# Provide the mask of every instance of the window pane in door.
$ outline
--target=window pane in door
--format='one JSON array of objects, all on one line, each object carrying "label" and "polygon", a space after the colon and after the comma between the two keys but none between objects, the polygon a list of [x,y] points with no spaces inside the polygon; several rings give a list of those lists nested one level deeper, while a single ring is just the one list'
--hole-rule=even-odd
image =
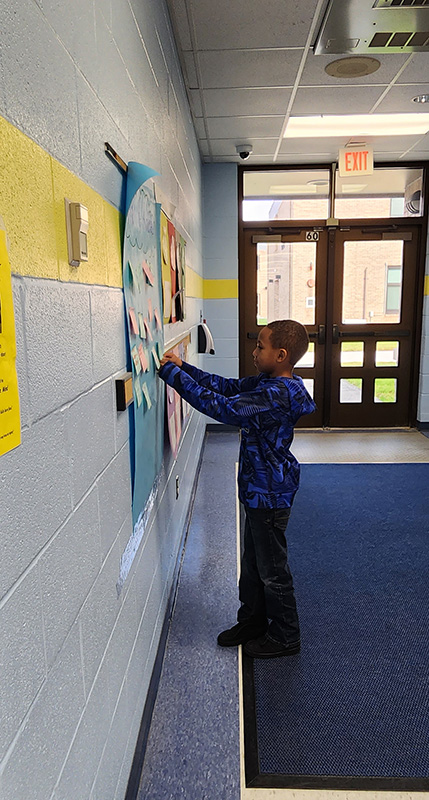
[{"label": "window pane in door", "polygon": [[364,363],[364,341],[357,342],[353,341],[354,342],[341,342],[341,348],[340,363],[341,367],[362,367]]},{"label": "window pane in door", "polygon": [[379,403],[395,403],[397,398],[397,378],[376,378],[374,381],[374,402]]},{"label": "window pane in door", "polygon": [[295,364],[295,367],[304,368],[310,368],[314,367],[315,361],[315,346],[314,342],[310,342],[308,349],[304,356]]},{"label": "window pane in door", "polygon": [[303,383],[306,389],[312,398],[314,399],[314,379],[308,378],[303,378]]},{"label": "window pane in door", "polygon": [[345,241],[344,247],[343,289],[342,308],[342,323],[351,325],[362,324],[399,323],[401,318],[403,240],[392,240],[370,241],[361,240],[359,241]]},{"label": "window pane in door", "polygon": [[339,394],[339,399],[340,403],[362,403],[362,394],[363,380],[360,378],[349,378],[347,379],[340,379]]},{"label": "window pane in door", "polygon": [[315,324],[316,300],[315,292],[316,272],[316,244],[312,242],[263,242],[257,244],[257,325],[265,325],[269,322],[279,319],[294,319],[305,325]]},{"label": "window pane in door", "polygon": [[397,367],[399,362],[399,341],[379,341],[376,343],[375,362],[375,366],[378,367]]}]

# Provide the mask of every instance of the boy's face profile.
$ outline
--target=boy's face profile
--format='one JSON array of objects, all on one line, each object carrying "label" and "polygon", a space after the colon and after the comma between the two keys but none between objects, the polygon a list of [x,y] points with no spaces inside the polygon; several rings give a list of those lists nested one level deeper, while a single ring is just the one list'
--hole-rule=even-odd
[{"label": "boy's face profile", "polygon": [[287,351],[283,348],[277,349],[272,347],[271,340],[271,330],[265,327],[259,332],[257,344],[253,352],[254,363],[258,371],[274,377],[286,374],[291,372]]}]

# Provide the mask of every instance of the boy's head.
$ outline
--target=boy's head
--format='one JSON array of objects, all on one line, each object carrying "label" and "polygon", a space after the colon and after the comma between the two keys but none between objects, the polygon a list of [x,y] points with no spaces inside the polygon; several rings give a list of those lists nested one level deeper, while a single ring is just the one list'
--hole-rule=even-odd
[{"label": "boy's head", "polygon": [[261,331],[258,337],[258,342],[253,354],[255,364],[260,371],[273,376],[291,373],[293,367],[307,351],[309,339],[305,327],[295,320],[278,320],[267,324]]}]

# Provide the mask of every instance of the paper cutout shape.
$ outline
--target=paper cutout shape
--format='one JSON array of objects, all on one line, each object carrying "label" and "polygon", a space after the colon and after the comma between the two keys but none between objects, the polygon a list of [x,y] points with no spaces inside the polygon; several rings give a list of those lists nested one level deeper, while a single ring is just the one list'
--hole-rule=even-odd
[{"label": "paper cutout shape", "polygon": [[140,344],[138,348],[139,359],[141,364],[143,371],[148,371],[149,369],[149,364],[146,357],[142,344]]},{"label": "paper cutout shape", "polygon": [[126,192],[126,215],[128,213],[130,206],[135,195],[140,188],[149,178],[159,174],[158,172],[149,167],[138,162],[128,161]]},{"label": "paper cutout shape", "polygon": [[139,329],[136,316],[135,311],[133,307],[129,307],[128,312],[129,310],[130,328],[132,333],[136,335],[140,334],[139,333]]},{"label": "paper cutout shape", "polygon": [[162,323],[161,318],[159,312],[157,308],[155,308],[154,313],[155,323],[156,321],[156,327],[158,330],[162,330]]},{"label": "paper cutout shape", "polygon": [[138,378],[134,382],[134,386],[137,404],[137,407],[140,407],[143,398],[141,389]]},{"label": "paper cutout shape", "polygon": [[155,346],[153,346],[151,351],[153,356],[156,368],[157,369],[161,368],[160,367],[160,361]]},{"label": "paper cutout shape", "polygon": [[170,258],[170,252],[168,230],[168,221],[166,216],[161,210],[160,221],[161,249],[162,288],[163,286],[163,318],[164,324],[170,323],[171,313],[171,281]]},{"label": "paper cutout shape", "polygon": [[164,322],[170,322],[171,314],[171,306],[172,302],[171,293],[171,285],[170,281],[163,281],[163,298],[164,310],[163,314],[164,318]]},{"label": "paper cutout shape", "polygon": [[152,404],[149,393],[146,383],[143,383],[142,386],[143,393],[146,401],[148,410],[152,407]]},{"label": "paper cutout shape", "polygon": [[151,341],[153,341],[153,337],[150,328],[147,318],[144,318],[144,323],[146,330],[148,339]]},{"label": "paper cutout shape", "polygon": [[170,261],[171,291],[171,295],[174,299],[171,306],[171,320],[173,323],[177,321],[176,308],[176,303],[175,298],[177,290],[177,275],[176,252],[176,232],[173,224],[168,220],[168,231],[170,251]]},{"label": "paper cutout shape", "polygon": [[141,290],[141,282],[140,282],[138,274],[134,268],[131,262],[132,261],[128,261],[128,265],[131,277],[132,289],[138,292],[142,291]]},{"label": "paper cutout shape", "polygon": [[142,262],[143,271],[147,279],[151,286],[153,286],[155,281],[153,274],[149,266],[145,260]]},{"label": "paper cutout shape", "polygon": [[153,310],[152,301],[149,297],[147,302],[148,304],[148,316],[149,322],[152,322],[153,316]]},{"label": "paper cutout shape", "polygon": [[141,371],[142,367],[141,365],[137,347],[135,344],[131,349],[131,354],[137,376]]},{"label": "paper cutout shape", "polygon": [[144,317],[142,313],[140,311],[138,314],[139,330],[139,332],[140,338],[145,339],[147,338],[146,329],[144,321]]}]

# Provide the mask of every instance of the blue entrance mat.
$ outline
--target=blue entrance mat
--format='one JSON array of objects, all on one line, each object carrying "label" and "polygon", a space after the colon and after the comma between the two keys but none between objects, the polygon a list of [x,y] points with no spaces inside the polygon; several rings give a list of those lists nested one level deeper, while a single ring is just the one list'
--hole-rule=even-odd
[{"label": "blue entrance mat", "polygon": [[301,482],[287,531],[290,566],[293,574],[301,625],[302,649],[298,656],[266,660],[244,658],[245,736],[246,774],[248,786],[428,791],[429,781],[429,465],[423,464],[302,465]]}]

